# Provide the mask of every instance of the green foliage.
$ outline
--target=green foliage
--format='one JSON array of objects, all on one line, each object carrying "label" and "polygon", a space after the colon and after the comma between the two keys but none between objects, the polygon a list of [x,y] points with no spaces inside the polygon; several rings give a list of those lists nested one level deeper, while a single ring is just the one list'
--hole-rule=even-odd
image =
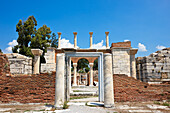
[{"label": "green foliage", "polygon": [[68,109],[69,105],[68,104],[67,105],[68,101],[65,101],[63,107],[63,109]]},{"label": "green foliage", "polygon": [[18,40],[17,38],[18,45],[14,46],[12,49],[13,53],[20,53],[20,54],[33,57],[32,52],[31,54],[31,49],[33,48],[37,48],[43,50],[43,55],[41,57],[41,62],[45,62],[44,55],[46,51],[47,53],[47,47],[56,47],[57,49],[57,41],[55,33],[52,34],[52,40],[51,37],[51,31],[49,27],[46,26],[48,25],[44,25],[37,30],[36,31],[37,22],[34,16],[29,16],[27,20],[25,21],[19,20],[19,21],[16,26],[16,32],[18,32]]},{"label": "green foliage", "polygon": [[80,73],[85,73],[85,71],[81,69],[77,72]]},{"label": "green foliage", "polygon": [[58,46],[58,39],[56,38],[56,34],[54,33],[52,33],[51,40],[51,47],[57,48]]},{"label": "green foliage", "polygon": [[2,53],[2,50],[0,48],[0,53]]},{"label": "green foliage", "polygon": [[13,52],[18,52],[17,49],[18,51],[18,47],[19,49],[19,53],[23,55],[30,56],[32,56],[31,51],[32,50],[28,47],[31,40],[31,38],[35,36],[36,29],[35,26],[37,26],[37,22],[34,16],[29,16],[27,20],[25,21],[19,20],[18,24],[16,26],[16,32],[18,32],[18,40],[17,38],[18,45],[14,46],[13,50],[12,48]]},{"label": "green foliage", "polygon": [[170,104],[169,104],[165,102],[161,105],[166,106],[170,106]]},{"label": "green foliage", "polygon": [[30,47],[33,48],[38,48],[42,50],[44,51],[42,52],[47,52],[47,47],[50,47],[51,39],[50,41],[51,34],[50,36],[51,32],[50,28],[45,25],[42,26],[44,27],[40,27],[35,34],[35,37],[32,38],[31,41]]},{"label": "green foliage", "polygon": [[94,62],[93,70],[98,70],[98,60],[97,58]]},{"label": "green foliage", "polygon": [[154,101],[154,104],[156,104],[160,105],[161,103],[157,101]]},{"label": "green foliage", "polygon": [[88,72],[89,70],[89,66],[88,68],[89,63],[87,59],[80,59],[77,64],[79,64],[77,66],[77,70],[83,70],[84,67],[85,69],[85,71]]}]

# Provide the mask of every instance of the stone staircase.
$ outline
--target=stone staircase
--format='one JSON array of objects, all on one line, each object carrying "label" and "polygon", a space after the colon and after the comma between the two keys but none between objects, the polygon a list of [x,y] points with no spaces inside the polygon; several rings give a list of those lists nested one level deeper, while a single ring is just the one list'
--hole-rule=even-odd
[{"label": "stone staircase", "polygon": [[97,96],[98,94],[98,87],[96,86],[72,86],[72,91],[70,95],[73,96]]}]

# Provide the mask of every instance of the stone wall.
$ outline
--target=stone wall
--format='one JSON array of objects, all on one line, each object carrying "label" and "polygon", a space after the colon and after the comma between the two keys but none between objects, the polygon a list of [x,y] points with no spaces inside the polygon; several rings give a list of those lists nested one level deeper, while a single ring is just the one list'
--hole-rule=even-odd
[{"label": "stone wall", "polygon": [[41,73],[48,73],[46,72],[50,73],[57,70],[56,69],[55,55],[56,57],[55,52],[55,48],[49,47],[51,48],[47,48],[47,53],[45,53],[44,58],[45,56],[46,63],[41,63]]},{"label": "stone wall", "polygon": [[10,65],[10,70],[11,74],[32,74],[32,59],[33,58],[29,57],[16,53],[8,53],[10,54],[6,54],[6,55],[8,58]]},{"label": "stone wall", "polygon": [[8,61],[8,59],[6,55],[0,52],[0,76],[1,76],[5,77],[3,76],[9,76],[10,74],[10,65]]},{"label": "stone wall", "polygon": [[[44,74],[28,76],[18,76],[14,77],[8,76],[10,77],[4,77],[0,76],[0,103],[18,102],[25,103],[50,103],[50,102],[54,103],[55,93],[55,73],[51,73],[53,74]],[[170,99],[170,97],[167,96],[170,95],[170,84],[150,85],[146,83],[140,81],[126,75],[114,75],[113,77],[114,87],[115,101],[119,102],[130,101],[140,101],[138,102],[145,101],[150,101],[163,100]]]},{"label": "stone wall", "polygon": [[130,50],[129,48],[114,48],[113,50],[112,48],[112,53],[113,67],[113,73],[116,74],[125,74],[129,76],[130,76],[130,55],[128,54]]},{"label": "stone wall", "polygon": [[131,43],[129,40],[128,42],[124,42],[112,43],[111,52],[112,50],[112,60],[113,64],[112,71],[113,69],[113,74],[123,74],[136,78],[136,69],[135,71],[136,67],[135,69],[136,65],[135,60],[135,54],[136,54],[138,49],[134,49],[131,47]]},{"label": "stone wall", "polygon": [[145,82],[154,83],[159,83],[163,81],[170,81],[170,48],[166,48],[166,49],[161,50],[151,54],[148,56],[144,57],[140,57],[136,58],[136,64],[137,62],[136,70],[137,68],[136,74],[137,72],[137,78]]}]

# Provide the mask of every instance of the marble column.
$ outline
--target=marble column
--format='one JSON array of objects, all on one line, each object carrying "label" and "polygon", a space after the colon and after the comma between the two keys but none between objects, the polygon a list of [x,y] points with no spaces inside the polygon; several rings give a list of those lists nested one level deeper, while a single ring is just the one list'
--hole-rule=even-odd
[{"label": "marble column", "polygon": [[58,49],[61,49],[61,32],[58,32]]},{"label": "marble column", "polygon": [[114,94],[113,89],[113,80],[112,65],[112,55],[109,53],[105,53],[104,56],[104,106],[107,107],[113,107],[114,105],[114,96],[113,92]]},{"label": "marble column", "polygon": [[90,69],[90,81],[89,86],[93,86],[93,66],[94,64],[93,63],[89,63]]},{"label": "marble column", "polygon": [[54,106],[58,108],[62,108],[64,103],[64,99],[65,95],[64,94],[64,71],[65,67],[64,69],[65,65],[65,54],[61,53],[62,54],[57,54],[56,63],[56,75],[55,90],[55,104]]},{"label": "marble column", "polygon": [[136,65],[135,54],[137,53],[138,49],[131,49],[130,52],[130,67],[131,73],[131,77],[134,77],[136,80]]},{"label": "marble column", "polygon": [[109,35],[108,37],[109,32],[105,32],[106,36],[106,48],[109,49],[110,48],[109,45]]},{"label": "marble column", "polygon": [[74,49],[77,49],[77,32],[73,32],[74,36]]},{"label": "marble column", "polygon": [[73,63],[74,71],[73,81],[73,85],[71,86],[77,86],[77,63]]},{"label": "marble column", "polygon": [[39,74],[40,73],[39,69],[40,71],[40,56],[42,55],[43,51],[39,49],[31,49],[31,51],[34,56],[34,67],[33,74]]},{"label": "marble column", "polygon": [[93,43],[92,38],[93,32],[89,32],[90,36],[90,49],[92,49],[92,41]]}]

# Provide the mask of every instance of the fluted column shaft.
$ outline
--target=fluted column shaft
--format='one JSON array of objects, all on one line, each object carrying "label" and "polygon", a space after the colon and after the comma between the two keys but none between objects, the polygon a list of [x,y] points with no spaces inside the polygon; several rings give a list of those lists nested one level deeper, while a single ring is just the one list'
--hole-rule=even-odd
[{"label": "fluted column shaft", "polygon": [[62,48],[61,47],[61,32],[58,32],[58,49]]},{"label": "fluted column shaft", "polygon": [[90,36],[90,49],[92,49],[92,42],[93,44],[92,38],[93,32],[89,32]]},{"label": "fluted column shaft", "polygon": [[93,86],[93,66],[94,64],[93,63],[89,63],[90,69],[90,82],[89,86]]},{"label": "fluted column shaft", "polygon": [[76,76],[77,72],[77,63],[73,63],[74,71],[73,81],[73,85],[71,86],[77,86],[77,74]]},{"label": "fluted column shaft", "polygon": [[77,32],[73,32],[74,36],[74,47],[76,50],[77,46]]},{"label": "fluted column shaft", "polygon": [[108,37],[109,32],[105,32],[106,36],[106,48],[109,49],[109,35]]}]

